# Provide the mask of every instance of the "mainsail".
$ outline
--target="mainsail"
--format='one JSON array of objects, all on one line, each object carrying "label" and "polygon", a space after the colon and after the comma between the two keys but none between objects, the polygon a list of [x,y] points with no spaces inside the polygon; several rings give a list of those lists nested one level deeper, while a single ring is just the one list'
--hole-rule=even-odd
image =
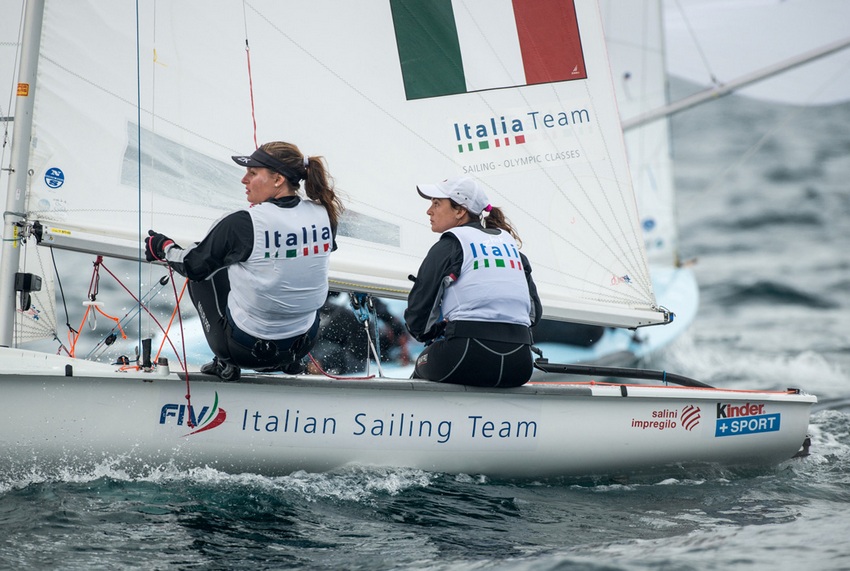
[{"label": "mainsail", "polygon": [[[375,0],[359,2],[194,1],[150,4],[90,2],[46,2],[36,92],[26,219],[41,221],[46,244],[137,257],[141,238],[150,227],[185,245],[201,238],[220,215],[243,205],[239,171],[228,157],[254,149],[254,115],[259,141],[292,140],[307,154],[325,156],[348,209],[340,230],[339,250],[332,258],[332,287],[404,298],[421,259],[435,239],[414,185],[465,173],[481,179],[493,205],[503,207],[520,233],[549,318],[626,327],[666,322],[670,314],[657,306],[652,289],[596,2],[591,0]],[[420,72],[432,66],[454,66],[459,61],[480,72],[450,89],[434,89]],[[538,31],[558,34],[560,66],[544,51]],[[440,61],[442,50],[427,49],[429,37],[451,47],[453,60]]]}]

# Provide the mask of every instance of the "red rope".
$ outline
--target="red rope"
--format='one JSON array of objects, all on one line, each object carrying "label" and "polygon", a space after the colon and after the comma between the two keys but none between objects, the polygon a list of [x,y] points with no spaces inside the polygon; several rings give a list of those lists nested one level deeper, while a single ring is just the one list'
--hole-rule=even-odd
[{"label": "red rope", "polygon": [[308,354],[311,362],[320,373],[325,376],[332,379],[337,380],[367,380],[375,378],[375,375],[372,375],[360,377],[336,376],[329,373],[323,370],[321,366],[312,355],[313,354]]},{"label": "red rope", "polygon": [[[149,315],[163,333],[165,333],[165,329],[151,312],[105,265],[100,264],[107,273],[124,289],[139,306],[141,308]],[[169,344],[174,352],[178,360],[178,363],[185,371],[187,368],[180,359],[180,355],[174,346],[169,337]]]},{"label": "red rope", "polygon": [[[176,302],[176,308],[181,336],[182,346],[182,353],[183,359],[181,360],[180,355],[171,340],[166,330],[142,302],[102,263],[102,258],[99,258],[96,266],[101,266],[106,271],[118,282],[140,307],[144,309],[161,330],[168,342],[177,357],[178,363],[184,371],[186,383],[186,395],[187,405],[191,411],[191,394],[188,367],[182,363],[187,363],[185,344],[185,335],[183,327],[182,314],[180,310],[180,303],[182,296],[178,294],[173,277],[173,270],[168,265],[169,276],[172,286]],[[189,414],[188,426],[191,428],[195,427]]]},{"label": "red rope", "polygon": [[[167,340],[169,339],[169,333],[173,324],[174,319],[177,315],[179,309],[179,305],[182,301],[183,294],[184,294],[188,284],[188,279],[186,279],[177,298],[177,302],[172,312],[162,341],[153,360],[156,362],[159,358]],[[181,335],[184,333],[181,327]],[[185,352],[185,346],[184,348],[184,354]]]},{"label": "red rope", "polygon": [[[186,355],[185,342],[185,335],[183,326],[182,315],[180,308],[180,302],[182,298],[182,292],[178,295],[176,284],[173,279],[174,273],[169,264],[167,266],[176,302],[176,308],[181,336],[181,341],[183,353],[183,362],[188,363]],[[187,424],[189,428],[195,428],[195,424],[192,419],[192,413],[190,382],[188,370],[188,365],[184,369],[186,384],[186,393],[185,397],[187,401],[187,405],[190,412]],[[183,289],[185,290],[186,284],[188,284],[188,278]]]},{"label": "red rope", "polygon": [[245,44],[247,63],[247,67],[249,83],[249,89],[251,106],[251,110],[253,126],[253,133],[255,148],[259,148],[257,134],[257,125],[255,113],[255,109],[253,87],[250,53],[248,38],[246,36]]}]

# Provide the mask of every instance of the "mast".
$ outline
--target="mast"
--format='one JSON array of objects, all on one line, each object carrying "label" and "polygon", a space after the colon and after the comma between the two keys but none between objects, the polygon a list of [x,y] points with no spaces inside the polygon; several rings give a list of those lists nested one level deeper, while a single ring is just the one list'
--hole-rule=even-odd
[{"label": "mast", "polygon": [[25,219],[26,190],[29,182],[28,167],[31,141],[36,78],[44,8],[44,0],[27,0],[18,80],[13,136],[12,140],[9,177],[3,227],[2,257],[0,257],[0,346],[11,346],[16,312],[15,287],[15,274],[18,270],[21,250],[19,244],[20,228],[16,225]]}]

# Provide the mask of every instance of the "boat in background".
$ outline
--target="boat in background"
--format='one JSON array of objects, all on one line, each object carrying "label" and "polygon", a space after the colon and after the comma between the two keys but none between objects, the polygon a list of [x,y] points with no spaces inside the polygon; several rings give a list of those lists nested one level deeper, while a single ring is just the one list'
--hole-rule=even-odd
[{"label": "boat in background", "polygon": [[[548,319],[599,327],[629,329],[669,327],[672,311],[656,300],[617,108],[600,14],[595,0],[468,2],[400,0],[340,3],[189,1],[155,8],[122,3],[27,1],[0,274],[0,439],[5,474],[48,474],[107,465],[141,475],[167,466],[269,474],[331,470],[355,463],[503,477],[607,477],[707,463],[729,467],[777,464],[804,450],[814,396],[800,390],[754,391],[719,389],[668,372],[558,364],[541,358],[536,365],[561,379],[509,389],[474,388],[401,378],[357,379],[251,374],[231,383],[185,370],[182,352],[152,352],[148,338],[160,329],[153,292],[181,289],[162,267],[141,263],[140,243],[150,227],[186,244],[199,237],[222,213],[242,206],[232,187],[241,172],[228,159],[260,140],[286,138],[311,155],[324,154],[348,207],[331,265],[331,289],[405,300],[410,280],[433,239],[415,183],[463,172],[477,177],[520,229]],[[66,252],[90,253],[94,260],[87,296],[87,312],[113,317],[100,305],[107,258],[138,261],[136,312],[151,311],[139,332],[140,354],[113,364],[76,358],[72,342],[58,356],[13,347],[22,334],[47,321],[46,276],[29,261]],[[503,251],[502,263],[516,266],[517,258]]]},{"label": "boat in background", "polygon": [[842,0],[737,0],[730,2],[723,0],[663,0],[667,69],[671,75],[700,86],[704,91],[700,96],[714,98],[733,91],[744,96],[761,100],[798,105],[828,105],[847,101],[850,96],[850,49],[850,37],[846,23],[850,13],[850,5]]}]

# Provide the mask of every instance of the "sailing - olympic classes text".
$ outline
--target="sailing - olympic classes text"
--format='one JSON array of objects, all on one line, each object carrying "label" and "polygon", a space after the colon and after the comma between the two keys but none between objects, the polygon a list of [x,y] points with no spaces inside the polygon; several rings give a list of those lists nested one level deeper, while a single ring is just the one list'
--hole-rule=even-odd
[{"label": "sailing - olympic classes text", "polygon": [[478,173],[496,170],[500,168],[506,168],[510,169],[518,167],[548,162],[565,161],[580,158],[581,154],[577,148],[568,150],[550,152],[543,154],[533,155],[499,161],[492,161],[463,166],[463,170],[464,174]]}]

